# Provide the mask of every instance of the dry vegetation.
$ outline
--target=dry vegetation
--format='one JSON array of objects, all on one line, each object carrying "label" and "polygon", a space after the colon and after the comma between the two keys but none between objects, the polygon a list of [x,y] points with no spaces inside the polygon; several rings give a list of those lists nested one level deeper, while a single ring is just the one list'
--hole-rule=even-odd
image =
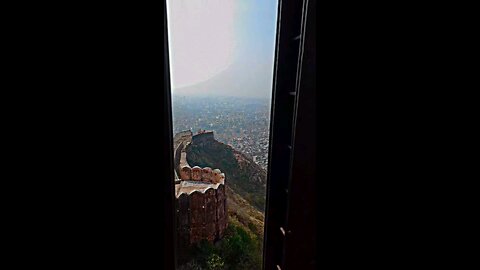
[{"label": "dry vegetation", "polygon": [[226,188],[227,200],[227,206],[229,218],[234,222],[236,221],[240,223],[246,230],[251,232],[261,239],[263,239],[264,229],[264,214],[253,207],[244,199],[239,195],[234,192],[231,188],[227,186]]}]

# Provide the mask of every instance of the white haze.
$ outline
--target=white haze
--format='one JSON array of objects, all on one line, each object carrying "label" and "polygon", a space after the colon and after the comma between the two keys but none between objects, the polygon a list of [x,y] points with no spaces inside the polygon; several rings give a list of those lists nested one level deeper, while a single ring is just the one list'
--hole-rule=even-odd
[{"label": "white haze", "polygon": [[208,96],[228,96],[270,98],[272,91],[276,14],[277,2],[273,0],[168,0],[169,40],[172,87],[173,95]]}]

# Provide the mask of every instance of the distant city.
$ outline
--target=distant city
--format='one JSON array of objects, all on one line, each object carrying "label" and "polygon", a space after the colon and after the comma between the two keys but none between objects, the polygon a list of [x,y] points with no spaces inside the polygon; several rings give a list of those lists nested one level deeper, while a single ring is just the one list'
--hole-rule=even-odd
[{"label": "distant city", "polygon": [[215,133],[215,139],[229,145],[250,157],[265,170],[267,169],[270,119],[270,100],[264,99],[221,97],[201,97],[179,96],[172,96],[173,110],[173,122],[174,134],[181,131],[190,130],[195,134],[200,130],[213,130]]}]

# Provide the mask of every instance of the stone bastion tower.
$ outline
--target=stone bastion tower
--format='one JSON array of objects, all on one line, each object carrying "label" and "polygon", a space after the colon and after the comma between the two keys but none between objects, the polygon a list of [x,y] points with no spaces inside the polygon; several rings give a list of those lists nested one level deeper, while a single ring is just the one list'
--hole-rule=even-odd
[{"label": "stone bastion tower", "polygon": [[218,169],[213,169],[208,167],[202,168],[197,166],[191,167],[187,160],[187,154],[186,149],[191,145],[204,143],[210,140],[214,140],[213,132],[209,132],[201,131],[198,135],[193,135],[191,131],[185,131],[175,135],[175,194],[176,198],[175,202],[177,239],[177,244],[180,249],[184,249],[191,245],[204,239],[212,242],[222,238],[227,225],[227,211],[225,187],[225,175]]}]

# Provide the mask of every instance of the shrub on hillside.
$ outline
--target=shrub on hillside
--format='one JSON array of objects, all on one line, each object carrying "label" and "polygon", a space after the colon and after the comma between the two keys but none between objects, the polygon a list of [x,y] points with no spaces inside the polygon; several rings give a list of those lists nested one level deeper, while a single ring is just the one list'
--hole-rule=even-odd
[{"label": "shrub on hillside", "polygon": [[[262,262],[261,243],[254,235],[250,234],[243,228],[237,225],[229,224],[228,228],[226,229],[224,238],[215,246],[207,241],[202,241],[191,249],[189,256],[195,263],[194,267],[202,267],[199,269],[218,270],[226,269],[237,270],[254,270],[261,269]],[[191,268],[196,270],[199,268]]]}]

